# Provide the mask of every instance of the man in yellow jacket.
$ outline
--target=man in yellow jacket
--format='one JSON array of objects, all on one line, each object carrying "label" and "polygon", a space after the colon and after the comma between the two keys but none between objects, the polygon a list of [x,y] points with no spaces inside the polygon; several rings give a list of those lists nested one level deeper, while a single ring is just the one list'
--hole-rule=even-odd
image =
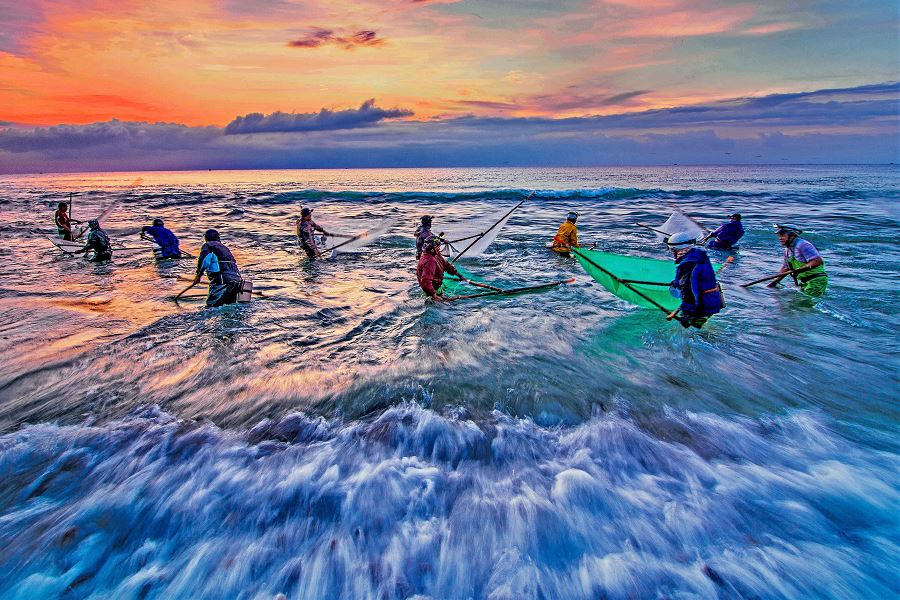
[{"label": "man in yellow jacket", "polygon": [[578,215],[574,212],[570,211],[567,216],[567,220],[560,226],[553,240],[551,249],[558,253],[567,255],[572,247],[579,247],[577,235],[577,228],[576,223]]}]

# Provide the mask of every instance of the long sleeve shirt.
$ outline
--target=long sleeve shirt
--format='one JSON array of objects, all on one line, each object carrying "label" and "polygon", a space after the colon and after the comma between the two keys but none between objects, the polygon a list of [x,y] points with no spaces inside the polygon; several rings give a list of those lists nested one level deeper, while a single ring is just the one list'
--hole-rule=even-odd
[{"label": "long sleeve shirt", "polygon": [[420,286],[425,293],[430,297],[434,297],[438,289],[442,286],[445,271],[455,276],[459,276],[458,270],[440,254],[432,254],[428,252],[424,252],[421,256],[417,268],[417,278]]},{"label": "long sleeve shirt", "polygon": [[317,247],[314,237],[314,232],[318,231],[324,234],[326,231],[314,221],[310,219],[311,220],[301,220],[298,229],[298,237],[302,246],[308,247],[315,250]]},{"label": "long sleeve shirt", "polygon": [[680,308],[683,315],[687,317],[699,317],[712,315],[720,311],[722,307],[721,295],[717,283],[715,271],[705,251],[695,248],[690,250],[687,254],[676,260],[676,272],[675,279],[672,283],[682,301]]},{"label": "long sleeve shirt", "polygon": [[744,229],[740,221],[731,221],[724,224],[711,233],[709,237],[715,237],[716,244],[723,249],[730,249],[744,234]]},{"label": "long sleeve shirt", "polygon": [[142,234],[151,236],[161,248],[163,257],[176,256],[180,256],[179,240],[169,229],[159,226],[144,226],[142,229]]},{"label": "long sleeve shirt", "polygon": [[197,262],[196,274],[199,278],[205,271],[209,278],[210,282],[218,284],[225,283],[239,283],[242,279],[234,257],[228,248],[219,241],[207,241],[202,247]]},{"label": "long sleeve shirt", "polygon": [[572,247],[578,247],[577,227],[576,224],[568,220],[566,220],[559,228],[553,240],[553,249],[556,250],[568,251]]}]

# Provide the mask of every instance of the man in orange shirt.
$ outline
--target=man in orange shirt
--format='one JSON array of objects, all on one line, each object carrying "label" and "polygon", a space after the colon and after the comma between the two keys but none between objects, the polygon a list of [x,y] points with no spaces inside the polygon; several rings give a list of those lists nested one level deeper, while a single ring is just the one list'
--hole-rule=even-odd
[{"label": "man in orange shirt", "polygon": [[576,223],[578,215],[574,212],[570,211],[567,216],[567,220],[560,226],[553,240],[551,248],[554,251],[561,254],[568,255],[571,247],[579,247],[577,235],[577,228]]}]

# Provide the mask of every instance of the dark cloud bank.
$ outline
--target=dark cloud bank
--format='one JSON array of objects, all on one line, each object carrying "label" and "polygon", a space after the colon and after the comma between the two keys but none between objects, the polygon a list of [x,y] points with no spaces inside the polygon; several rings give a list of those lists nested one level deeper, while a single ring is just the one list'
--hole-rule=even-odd
[{"label": "dark cloud bank", "polygon": [[900,84],[893,83],[795,94],[786,94],[629,114],[562,119],[464,117],[427,121],[410,120],[412,113],[402,108],[381,109],[371,99],[355,109],[304,114],[285,113],[251,114],[234,119],[227,127],[192,127],[168,123],[111,122],[34,128],[0,124],[0,173],[108,170],[480,166],[583,166],[608,165],[818,163],[900,163]]},{"label": "dark cloud bank", "polygon": [[413,115],[412,111],[397,108],[385,110],[377,107],[374,99],[369,99],[357,109],[334,111],[323,108],[319,113],[286,113],[278,112],[267,115],[253,113],[235,118],[225,129],[225,134],[247,134],[273,132],[301,132],[322,131],[359,128],[373,125],[383,120],[411,116]]}]

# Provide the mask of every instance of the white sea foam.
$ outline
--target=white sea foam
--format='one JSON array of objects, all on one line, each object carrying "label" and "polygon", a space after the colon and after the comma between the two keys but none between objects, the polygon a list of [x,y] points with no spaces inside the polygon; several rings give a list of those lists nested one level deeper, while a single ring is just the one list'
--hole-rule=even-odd
[{"label": "white sea foam", "polygon": [[[702,458],[690,445],[656,438],[624,415],[604,415],[573,428],[547,429],[497,413],[484,424],[403,404],[367,421],[344,424],[296,414],[240,433],[180,422],[159,411],[100,427],[37,425],[0,437],[0,471],[5,473],[0,534],[8,542],[0,552],[2,598],[74,597],[217,598],[221,597],[396,598],[644,597],[671,594],[713,598],[725,594],[765,597],[839,597],[845,592],[876,598],[891,594],[891,583],[885,575],[897,546],[874,531],[897,528],[896,458],[887,454],[876,460],[830,432],[817,416],[801,412],[763,425],[751,419],[729,420],[706,414],[671,414],[673,429],[689,429],[692,437],[718,440],[714,459]],[[319,431],[294,442],[275,441],[264,433],[282,435],[287,431]]]}]

